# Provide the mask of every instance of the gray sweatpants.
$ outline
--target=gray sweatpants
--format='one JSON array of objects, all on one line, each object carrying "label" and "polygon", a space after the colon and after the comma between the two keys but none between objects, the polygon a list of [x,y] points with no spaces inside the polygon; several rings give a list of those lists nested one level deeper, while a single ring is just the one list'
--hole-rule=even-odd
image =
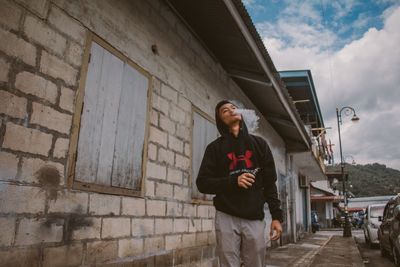
[{"label": "gray sweatpants", "polygon": [[266,240],[265,225],[265,220],[249,220],[236,217],[216,210],[215,225],[217,244],[217,251],[221,267],[239,267],[242,259],[245,267],[265,267]]}]

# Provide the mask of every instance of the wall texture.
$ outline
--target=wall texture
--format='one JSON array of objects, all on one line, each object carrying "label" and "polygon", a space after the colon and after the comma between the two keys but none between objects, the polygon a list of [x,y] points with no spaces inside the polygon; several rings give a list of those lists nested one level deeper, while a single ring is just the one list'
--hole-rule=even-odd
[{"label": "wall texture", "polygon": [[[163,1],[120,1],[14,0],[0,0],[0,238],[0,259],[5,266],[17,265],[42,266],[73,266],[106,263],[134,262],[139,266],[181,266],[196,263],[206,266],[216,266],[214,225],[213,221],[215,210],[210,203],[194,203],[191,197],[190,186],[192,105],[213,117],[214,104],[222,98],[236,99],[253,109],[252,104],[226,74],[222,67],[207,52]],[[147,172],[143,179],[144,191],[141,197],[132,197],[102,194],[86,191],[69,189],[67,181],[67,168],[72,125],[79,82],[82,74],[83,55],[88,32],[94,33],[151,74],[152,91],[147,154]],[[286,174],[284,143],[268,123],[261,119],[259,134],[265,137],[272,148],[278,173]],[[151,45],[157,45],[158,55],[152,52]]]}]

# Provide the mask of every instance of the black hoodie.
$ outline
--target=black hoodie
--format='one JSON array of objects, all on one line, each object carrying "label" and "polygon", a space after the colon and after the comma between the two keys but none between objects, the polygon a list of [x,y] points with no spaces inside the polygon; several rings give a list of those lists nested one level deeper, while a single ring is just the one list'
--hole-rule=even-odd
[{"label": "black hoodie", "polygon": [[[217,105],[215,115],[217,127],[221,136],[207,146],[201,165],[196,182],[199,191],[203,193],[216,195],[213,200],[216,208],[218,210],[231,215],[252,220],[262,220],[264,217],[264,203],[267,202],[273,219],[278,220],[282,222],[282,212],[277,192],[275,167],[271,151],[264,139],[254,135],[249,134],[246,125],[242,118],[238,137],[234,137],[229,131],[228,126],[223,123],[219,117],[218,112],[219,108],[229,101],[222,101]],[[251,187],[247,189],[239,187],[236,178],[244,172],[253,173],[256,177],[255,181]]]}]

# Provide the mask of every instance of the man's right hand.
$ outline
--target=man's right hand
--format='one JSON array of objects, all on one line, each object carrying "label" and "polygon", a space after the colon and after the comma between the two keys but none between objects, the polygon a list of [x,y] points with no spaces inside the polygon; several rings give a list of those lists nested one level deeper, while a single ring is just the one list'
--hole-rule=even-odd
[{"label": "man's right hand", "polygon": [[253,174],[249,173],[244,173],[239,176],[238,177],[238,186],[246,189],[250,188],[255,181],[255,176]]}]

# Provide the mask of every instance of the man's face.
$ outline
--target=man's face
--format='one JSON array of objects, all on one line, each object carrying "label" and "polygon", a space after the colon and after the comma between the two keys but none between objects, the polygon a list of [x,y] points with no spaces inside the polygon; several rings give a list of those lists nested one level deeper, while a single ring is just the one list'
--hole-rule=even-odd
[{"label": "man's face", "polygon": [[234,105],[230,103],[229,103],[222,105],[219,109],[219,116],[222,121],[227,125],[229,126],[237,122],[237,121],[241,121],[241,116],[240,114],[236,112],[237,107]]}]

